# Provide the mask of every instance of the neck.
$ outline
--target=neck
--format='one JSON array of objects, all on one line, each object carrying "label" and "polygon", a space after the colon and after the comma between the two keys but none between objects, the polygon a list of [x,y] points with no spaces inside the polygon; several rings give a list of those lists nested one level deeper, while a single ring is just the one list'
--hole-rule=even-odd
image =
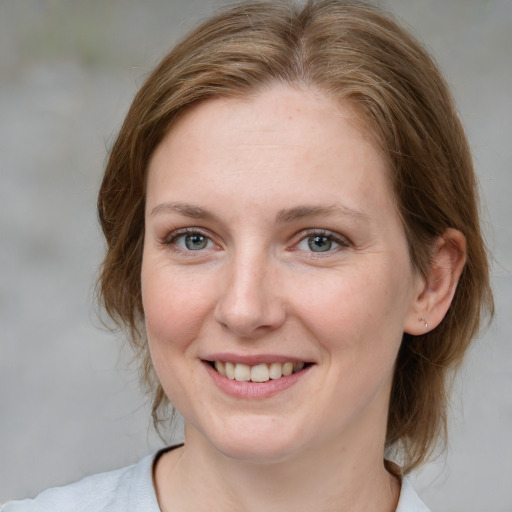
[{"label": "neck", "polygon": [[383,445],[375,446],[375,441],[365,445],[363,450],[354,450],[350,444],[337,445],[329,441],[301,451],[300,456],[291,456],[279,462],[252,462],[236,460],[222,454],[210,445],[195,429],[187,427],[186,443],[183,448],[169,452],[158,465],[155,476],[158,497],[163,512],[185,510],[217,512],[223,511],[270,512],[294,511],[351,512],[362,511],[389,512],[395,510],[399,493],[399,482],[385,470],[382,457]]}]

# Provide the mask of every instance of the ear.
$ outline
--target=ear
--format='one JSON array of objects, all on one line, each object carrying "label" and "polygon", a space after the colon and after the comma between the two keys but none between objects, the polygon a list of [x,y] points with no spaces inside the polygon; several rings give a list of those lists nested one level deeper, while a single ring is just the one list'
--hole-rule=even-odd
[{"label": "ear", "polygon": [[424,278],[418,277],[415,293],[405,320],[404,332],[414,335],[422,335],[438,326],[443,319],[453,299],[466,259],[466,239],[460,231],[453,229],[448,229],[436,242],[431,260],[428,277]]}]

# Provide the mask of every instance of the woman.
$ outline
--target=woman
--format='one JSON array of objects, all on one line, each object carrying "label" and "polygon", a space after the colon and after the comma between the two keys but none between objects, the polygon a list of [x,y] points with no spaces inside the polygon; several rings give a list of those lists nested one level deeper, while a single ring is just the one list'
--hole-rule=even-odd
[{"label": "woman", "polygon": [[446,85],[428,55],[383,12],[363,2],[320,1],[300,7],[278,2],[240,4],[206,21],[164,59],[138,92],[110,155],[98,201],[99,216],[108,246],[100,278],[101,298],[110,316],[126,330],[141,359],[141,367],[152,395],[155,425],[165,421],[169,400],[185,418],[185,445],[162,451],[129,468],[42,493],[35,501],[7,504],[3,510],[250,510],[427,510],[403,476],[426,460],[446,431],[446,386],[479,326],[482,313],[493,312],[486,253],[479,226],[475,180],[468,146]]}]

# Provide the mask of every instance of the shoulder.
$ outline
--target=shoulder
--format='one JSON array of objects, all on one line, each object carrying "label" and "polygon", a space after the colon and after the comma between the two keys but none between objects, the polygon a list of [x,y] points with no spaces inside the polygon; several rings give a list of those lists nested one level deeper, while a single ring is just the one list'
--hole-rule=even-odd
[{"label": "shoulder", "polygon": [[122,469],[94,475],[67,486],[51,488],[44,491],[34,499],[7,502],[0,508],[0,512],[67,512],[71,511],[76,512],[128,512],[132,510],[144,510],[148,512],[159,512],[157,501],[152,478],[152,465],[155,455],[153,454],[143,459],[136,464]]},{"label": "shoulder", "polygon": [[403,478],[402,483],[400,497],[396,512],[429,512],[429,510],[417,494],[409,481],[405,478]]}]

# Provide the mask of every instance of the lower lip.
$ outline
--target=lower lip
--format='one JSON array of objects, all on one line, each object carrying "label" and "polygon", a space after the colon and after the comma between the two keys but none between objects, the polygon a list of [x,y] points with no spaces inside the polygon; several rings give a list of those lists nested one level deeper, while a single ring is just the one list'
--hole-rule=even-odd
[{"label": "lower lip", "polygon": [[300,371],[281,378],[260,383],[256,383],[251,381],[238,381],[230,379],[220,374],[207,362],[202,362],[209,375],[220,390],[229,395],[237,398],[254,399],[263,399],[272,397],[293,386],[308,374],[313,365],[308,366]]}]

